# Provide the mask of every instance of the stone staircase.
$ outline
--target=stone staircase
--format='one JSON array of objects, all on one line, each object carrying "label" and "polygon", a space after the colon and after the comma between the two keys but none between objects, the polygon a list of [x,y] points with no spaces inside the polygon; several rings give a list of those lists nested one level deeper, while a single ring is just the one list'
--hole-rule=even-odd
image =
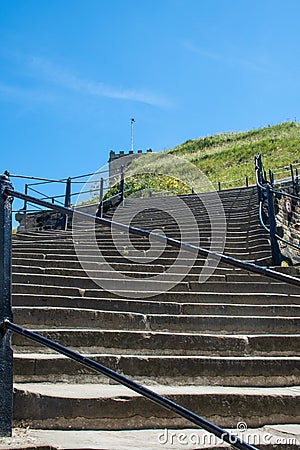
[{"label": "stone staircase", "polygon": [[[150,247],[149,240],[97,225],[95,236],[97,247],[93,241],[90,223],[81,222],[75,236],[69,231],[23,233],[15,235],[13,243],[13,301],[15,322],[88,356],[174,400],[220,426],[235,429],[240,422],[251,429],[272,429],[273,443],[261,442],[260,448],[295,449],[300,447],[293,442],[276,441],[276,436],[294,436],[294,429],[300,420],[300,294],[296,287],[222,264],[218,265],[205,283],[198,282],[207,267],[206,259],[186,253],[178,259],[178,249],[167,246],[150,265],[146,257]],[[15,360],[14,423],[16,427],[39,429],[41,438],[64,430],[63,444],[52,441],[52,448],[101,448],[105,449],[142,448],[140,436],[143,430],[144,448],[224,448],[222,444],[191,446],[161,444],[157,438],[162,428],[179,429],[191,426],[187,421],[68,359],[15,334],[13,338]],[[218,248],[224,242],[223,217],[217,218],[212,231],[212,222],[198,196],[182,196],[177,208],[175,198],[129,199],[117,212],[118,221],[149,230],[157,230],[177,239],[190,236],[189,242],[210,249],[214,232],[213,248]],[[255,188],[242,188],[219,193],[228,225],[224,253],[263,265],[272,265],[268,237],[258,223]],[[79,235],[82,243],[80,257],[88,267],[92,280],[82,268],[76,253],[76,240]],[[200,239],[196,242],[194,225],[186,213],[187,209],[193,213]],[[101,445],[97,440],[97,430],[101,430]],[[291,426],[289,433],[279,427]],[[160,249],[153,244],[153,254]],[[179,218],[180,227],[172,217]],[[292,274],[298,275],[297,267]],[[113,211],[106,216],[113,217]]]}]

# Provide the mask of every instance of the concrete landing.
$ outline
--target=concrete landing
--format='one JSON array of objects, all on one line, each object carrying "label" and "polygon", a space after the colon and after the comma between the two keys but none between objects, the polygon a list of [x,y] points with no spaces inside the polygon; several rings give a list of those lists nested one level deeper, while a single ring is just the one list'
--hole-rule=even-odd
[{"label": "concrete landing", "polygon": [[[230,449],[229,445],[207,432],[195,427],[194,429],[153,429],[113,431],[69,431],[22,429],[14,429],[12,438],[0,438],[0,450],[22,450],[89,450],[138,450],[142,449],[151,450],[178,450],[182,449],[191,450],[201,449],[210,450],[217,450]],[[283,448],[287,450],[300,450],[300,426],[290,424],[267,426],[256,429],[247,429],[245,423],[241,422],[238,425],[239,429],[230,430],[232,434],[236,434],[248,443],[262,450],[279,450]]]}]

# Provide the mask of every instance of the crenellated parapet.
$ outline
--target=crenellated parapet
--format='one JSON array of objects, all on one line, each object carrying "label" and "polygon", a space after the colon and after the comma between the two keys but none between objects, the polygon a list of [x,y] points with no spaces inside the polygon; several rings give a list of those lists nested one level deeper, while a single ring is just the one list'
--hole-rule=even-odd
[{"label": "crenellated parapet", "polygon": [[109,156],[108,165],[109,163],[109,176],[111,177],[120,173],[121,166],[127,167],[133,160],[139,157],[144,154],[151,153],[152,153],[152,149],[148,149],[144,153],[143,150],[139,150],[135,153],[131,150],[127,152],[124,151],[116,152],[112,150],[110,151]]}]

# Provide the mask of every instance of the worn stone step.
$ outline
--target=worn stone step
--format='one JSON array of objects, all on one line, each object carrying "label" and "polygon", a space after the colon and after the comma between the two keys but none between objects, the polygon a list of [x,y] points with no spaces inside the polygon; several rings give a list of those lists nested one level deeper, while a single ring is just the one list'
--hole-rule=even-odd
[{"label": "worn stone step", "polygon": [[[157,383],[169,385],[210,385],[245,386],[294,386],[300,384],[300,357],[291,356],[287,357],[273,357],[212,356],[160,355],[159,350],[156,355],[130,355],[97,354],[93,353],[85,355],[96,361],[126,376],[144,383]],[[85,368],[71,360],[59,355],[23,353],[25,354],[15,354],[14,363],[15,379],[20,381],[26,374],[26,382],[54,382],[76,380],[80,382],[98,382],[103,378],[90,369]]]},{"label": "worn stone step", "polygon": [[94,300],[101,300],[109,302],[113,299],[121,299],[129,301],[129,299],[140,298],[155,302],[188,303],[219,303],[248,304],[277,305],[284,305],[288,304],[295,305],[300,305],[300,296],[291,294],[273,293],[263,294],[265,293],[225,293],[203,292],[199,293],[193,292],[162,292],[158,294],[152,291],[146,292],[145,290],[142,297],[137,291],[115,291],[116,293],[94,289],[95,290],[88,290],[77,288],[68,288],[52,286],[46,286],[19,284],[13,285],[13,293],[14,304],[18,305],[22,305],[22,298],[28,303],[28,296],[32,296],[32,302],[29,302],[30,306],[36,304],[36,296],[46,300],[53,298],[60,299],[64,302],[63,298],[74,298],[74,302],[82,301],[86,303]]},{"label": "worn stone step", "polygon": [[92,279],[86,276],[82,277],[69,277],[60,275],[40,274],[18,274],[14,273],[12,279],[14,284],[25,284],[25,282],[35,285],[40,284],[44,287],[48,285],[66,288],[96,289],[100,292],[103,288],[100,286],[111,286],[111,289],[124,290],[134,290],[159,291],[176,289],[176,291],[183,291],[187,292],[191,290],[190,283],[182,281],[180,281],[180,277],[174,277],[175,281],[179,281],[174,286],[174,282],[166,277],[166,281],[159,280],[159,282],[150,278],[137,278],[131,277],[116,279],[115,273],[112,271],[111,273],[107,272],[110,277],[108,278],[96,278]]},{"label": "worn stone step", "polygon": [[[105,277],[96,271],[93,271],[94,277],[90,278],[83,271],[80,275],[74,276],[67,276],[67,273],[63,274],[41,273],[13,273],[13,283],[24,284],[24,283],[49,285],[68,288],[69,287],[79,287],[82,289],[94,289],[97,285],[99,290],[101,286],[108,286],[113,282],[115,290],[123,290],[142,289],[148,291],[159,291],[172,290],[188,292],[240,293],[272,293],[297,294],[300,290],[295,286],[278,282],[264,282],[246,283],[234,281],[230,283],[226,282],[209,280],[204,283],[200,283],[192,280],[179,274],[161,274],[157,282],[155,278],[147,277],[141,277],[139,271],[136,278],[132,272],[132,276],[119,279],[120,275],[113,271],[104,273]],[[174,287],[173,281],[177,281]]]},{"label": "worn stone step", "polygon": [[210,302],[187,303],[147,300],[109,299],[74,297],[53,296],[29,294],[13,294],[13,306],[45,306],[52,307],[57,306],[71,308],[83,308],[113,311],[136,312],[144,314],[150,313],[155,314],[192,314],[205,315],[209,314],[218,315],[229,315],[280,316],[288,316],[286,317],[300,316],[300,305],[282,304],[272,304],[218,303]]},{"label": "worn stone step", "polygon": [[[66,328],[58,328],[48,329],[45,327],[36,329],[31,327],[31,330],[36,331],[46,337],[54,340],[65,346],[84,349],[83,352],[106,353],[108,348],[112,354],[147,354],[186,355],[233,356],[300,356],[300,334],[239,334],[224,334],[192,333],[188,331],[175,332],[135,330],[121,330],[89,329],[78,328],[74,329]],[[20,353],[33,352],[33,347],[37,353],[53,351],[20,335],[14,334],[13,339],[14,348]]]},{"label": "worn stone step", "polygon": [[88,309],[71,309],[55,307],[37,307],[33,309],[30,307],[14,307],[14,313],[16,322],[25,326],[36,326],[40,327],[49,326],[70,328],[77,327],[104,328],[119,329],[156,330],[179,332],[183,330],[194,332],[210,332],[226,334],[255,333],[274,333],[278,334],[297,333],[299,329],[300,321],[300,317],[242,316],[205,315],[167,315],[130,313],[110,311],[103,311]]},{"label": "worn stone step", "polygon": [[[15,385],[14,403],[14,426],[20,425],[43,429],[97,429],[108,430],[135,429],[159,427],[173,428],[186,426],[186,420],[144,398],[122,386],[86,384],[82,385],[25,383]],[[244,421],[250,427],[285,423],[298,424],[300,419],[300,387],[278,387],[274,388],[260,387],[184,386],[163,386],[155,385],[150,388],[223,427],[234,427],[240,421]]]},{"label": "worn stone step", "polygon": [[[101,278],[105,279],[112,276],[112,270],[103,265],[105,270],[97,269],[99,270],[91,269],[89,271],[89,275],[82,269],[59,267],[40,267],[37,265],[30,266],[14,265],[12,268],[13,276],[22,274],[25,278],[29,274],[56,275],[64,276],[67,281],[69,277],[82,277]],[[149,277],[150,278],[164,273],[166,280],[178,280],[178,275],[180,275],[180,269],[179,267],[177,273],[167,273],[161,265],[155,273],[155,267],[151,270],[152,266],[148,266],[148,271],[142,269],[144,268],[139,266],[139,271],[127,270],[117,271],[123,273],[126,277],[139,278]],[[182,273],[182,281],[190,282],[189,281],[199,282],[199,274],[188,274]],[[226,281],[226,274],[214,274],[209,277],[209,281]]]}]

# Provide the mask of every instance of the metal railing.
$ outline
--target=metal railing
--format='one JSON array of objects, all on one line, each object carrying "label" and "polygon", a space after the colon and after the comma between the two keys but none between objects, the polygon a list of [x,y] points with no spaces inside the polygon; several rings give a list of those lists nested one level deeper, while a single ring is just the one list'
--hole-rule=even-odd
[{"label": "metal railing", "polygon": [[[275,182],[274,171],[269,171],[269,179],[268,181],[266,172],[263,167],[261,154],[258,154],[255,158],[256,181],[258,193],[258,207],[259,219],[262,227],[268,232],[270,236],[272,256],[273,262],[276,266],[280,266],[282,261],[282,256],[279,244],[279,241],[294,249],[300,250],[300,246],[288,241],[277,233],[277,226],[275,214],[274,195],[279,195],[300,202],[300,197],[294,194],[300,192],[299,191],[299,185],[298,168],[295,169],[296,177],[294,174],[294,170],[293,165],[287,166],[290,170],[290,177],[292,184],[294,195],[283,190],[275,189],[274,188],[279,182]],[[264,207],[266,202],[267,204],[267,216],[269,224],[269,229],[264,220]]]},{"label": "metal railing", "polygon": [[[91,194],[91,198],[88,203],[92,200],[99,205],[97,212],[97,217],[102,217],[105,205],[117,198],[119,203],[124,202],[125,193],[129,191],[125,189],[126,187],[124,177],[124,167],[122,166],[116,174],[110,176],[108,170],[104,170],[63,179],[54,179],[22,175],[12,174],[5,172],[5,174],[11,178],[17,178],[34,180],[36,182],[30,183],[26,183],[24,187],[24,194],[28,195],[30,191],[35,194],[39,195],[41,200],[49,200],[53,204],[58,204],[67,207],[72,206],[72,199],[85,194]],[[36,188],[38,186],[52,185],[57,183],[65,185],[64,193],[56,195],[49,195]],[[24,199],[24,203],[22,208],[16,211],[25,215],[24,225],[26,230],[26,214],[31,213],[40,212],[36,209],[28,209],[29,200]],[[88,185],[90,184],[94,185],[90,189],[72,192],[72,187],[79,185]],[[105,192],[109,192],[110,186],[118,186],[119,191],[111,196],[105,196]],[[107,177],[101,176],[98,181],[92,180],[82,180],[88,177],[107,174]],[[63,216],[62,223],[62,228],[66,230],[68,223],[67,215]],[[31,203],[35,208],[37,204]]]},{"label": "metal railing", "polygon": [[215,435],[235,448],[242,450],[257,450],[257,448],[245,442],[236,436],[167,398],[100,364],[34,332],[23,328],[13,322],[11,297],[12,293],[11,282],[12,234],[11,230],[12,216],[11,212],[13,197],[57,211],[69,216],[76,214],[104,226],[146,237],[162,242],[176,248],[180,248],[201,256],[209,256],[217,259],[231,266],[240,268],[300,287],[300,279],[267,268],[261,267],[253,263],[242,261],[232,257],[212,251],[146,230],[126,225],[82,212],[76,211],[68,207],[52,204],[43,200],[15,191],[7,176],[3,175],[0,179],[0,297],[0,374],[2,389],[0,393],[0,414],[2,418],[0,425],[0,435],[10,435],[12,428],[12,385],[13,373],[12,366],[13,354],[11,348],[11,332],[15,332],[44,345],[78,362],[103,374],[142,395],[167,409],[172,411]]}]

